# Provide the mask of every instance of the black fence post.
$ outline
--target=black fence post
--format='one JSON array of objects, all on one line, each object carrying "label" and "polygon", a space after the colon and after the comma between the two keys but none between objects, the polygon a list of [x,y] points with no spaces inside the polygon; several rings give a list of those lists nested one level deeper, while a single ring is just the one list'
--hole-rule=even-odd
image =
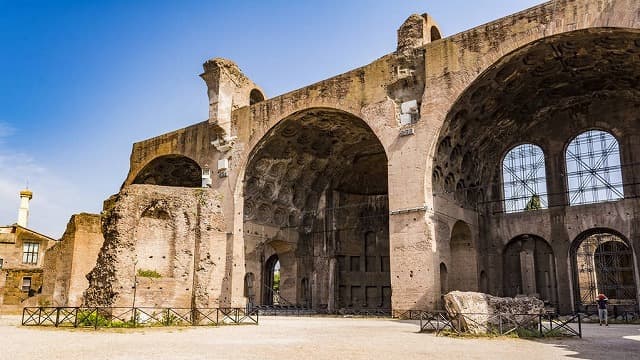
[{"label": "black fence post", "polygon": [[57,327],[58,327],[59,323],[60,307],[57,307],[56,310],[56,318],[54,326]]},{"label": "black fence post", "polygon": [[540,337],[544,337],[543,323],[544,319],[542,314],[539,314],[538,317],[538,323],[539,335]]},{"label": "black fence post", "polygon": [[95,325],[94,329],[97,330],[98,328],[98,322],[99,318],[98,315],[99,311],[98,313],[98,309],[96,306],[95,311]]},{"label": "black fence post", "polygon": [[133,326],[134,328],[137,327],[137,309],[135,306],[133,309]]},{"label": "black fence post", "polygon": [[578,319],[578,323],[579,335],[578,335],[581,339],[582,337],[582,332],[581,319],[581,315],[579,312],[577,315]]}]

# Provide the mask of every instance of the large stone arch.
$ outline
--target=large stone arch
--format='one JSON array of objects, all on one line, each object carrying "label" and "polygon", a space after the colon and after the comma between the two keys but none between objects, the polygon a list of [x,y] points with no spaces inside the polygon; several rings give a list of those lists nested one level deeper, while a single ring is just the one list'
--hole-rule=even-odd
[{"label": "large stone arch", "polygon": [[[421,110],[422,116],[434,129],[431,139],[428,143],[429,153],[435,156],[439,142],[437,134],[442,132],[447,126],[449,112],[452,107],[476,81],[518,52],[540,42],[580,32],[611,30],[634,31],[640,27],[640,17],[635,16],[637,4],[632,0],[617,1],[604,4],[602,0],[587,0],[583,1],[551,1],[513,15],[429,44],[425,48],[427,53],[426,84]],[[431,173],[437,165],[428,160],[426,182],[428,189],[431,183]]]},{"label": "large stone arch", "polygon": [[[259,260],[265,256],[260,251],[275,238],[289,246],[288,253],[295,254],[294,270],[298,279],[282,282],[281,294],[293,294],[286,300],[300,302],[305,299],[297,299],[303,292],[297,288],[304,278],[311,279],[311,297],[315,309],[333,311],[343,307],[366,308],[390,307],[390,276],[387,155],[383,146],[370,127],[361,119],[347,112],[325,108],[314,108],[295,113],[281,120],[266,133],[249,152],[247,165],[243,168],[242,197],[236,196],[236,206],[242,205],[243,220],[235,226],[242,231],[242,238],[246,248],[245,259],[248,271],[256,268]],[[287,283],[294,287],[288,290]]]},{"label": "large stone arch", "polygon": [[[614,215],[629,212],[628,205],[611,203],[577,208],[567,206],[564,161],[564,147],[574,133],[591,128],[613,128],[612,133],[626,134],[621,140],[623,166],[633,166],[633,156],[622,144],[627,144],[627,148],[636,148],[633,139],[638,134],[634,115],[629,109],[640,106],[638,44],[640,40],[640,30],[617,28],[590,28],[557,34],[534,41],[508,54],[481,72],[460,94],[445,115],[434,151],[433,172],[428,177],[434,196],[434,211],[474,224],[480,231],[479,247],[489,250],[479,267],[489,269],[490,284],[500,283],[501,271],[490,265],[500,262],[500,254],[491,250],[499,245],[497,239],[509,238],[512,233],[545,233],[544,237],[554,239],[554,253],[565,253],[570,240],[567,236],[583,222],[602,224],[626,221],[624,217]],[[502,199],[501,161],[505,150],[513,144],[523,142],[539,144],[545,153],[545,169],[549,208],[517,214],[505,214]],[[632,169],[623,173],[626,194],[635,194],[637,190]],[[572,307],[570,291],[559,288],[558,302],[564,312]],[[570,274],[563,270],[559,272],[559,281],[569,281]],[[566,259],[558,259],[558,268],[564,270]]]},{"label": "large stone arch", "polygon": [[[621,101],[637,101],[636,87],[638,67],[632,64],[639,61],[633,54],[638,52],[636,42],[640,40],[640,30],[601,28],[565,33],[531,43],[505,56],[482,73],[458,98],[448,112],[435,148],[433,167],[443,174],[453,174],[453,181],[457,183],[459,179],[484,179],[492,183],[500,182],[495,164],[499,163],[506,144],[527,141],[541,144],[544,149],[549,143],[544,134],[555,131],[558,121],[550,122],[550,117],[561,118],[573,127],[599,127],[607,123],[599,118],[605,105],[619,107]],[[473,180],[466,187],[484,190],[485,196],[492,197],[500,192],[493,187]],[[589,105],[594,95],[600,100],[597,105]],[[475,165],[463,169],[465,158],[469,158],[468,164]],[[442,184],[433,184],[437,194]],[[585,110],[577,113],[572,111],[587,106]],[[493,210],[500,210],[500,204],[496,203]]]}]

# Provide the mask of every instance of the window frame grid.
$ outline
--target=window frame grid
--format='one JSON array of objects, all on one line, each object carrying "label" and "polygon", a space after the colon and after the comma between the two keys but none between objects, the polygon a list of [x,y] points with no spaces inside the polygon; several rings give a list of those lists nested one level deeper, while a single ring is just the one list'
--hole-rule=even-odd
[{"label": "window frame grid", "polygon": [[540,209],[544,209],[548,208],[547,186],[546,179],[546,165],[544,151],[539,146],[529,143],[525,143],[514,147],[505,154],[502,163],[502,178],[503,204],[505,213],[514,213],[526,211],[527,205],[533,196],[538,196],[540,203]]},{"label": "window frame grid", "polygon": [[624,193],[622,177],[622,169],[619,144],[616,138],[608,132],[600,130],[590,130],[581,133],[572,139],[565,151],[565,159],[567,183],[568,206],[599,203],[624,199]]},{"label": "window frame grid", "polygon": [[37,264],[39,259],[39,247],[40,243],[36,242],[25,241],[23,244],[22,260],[23,264]]}]

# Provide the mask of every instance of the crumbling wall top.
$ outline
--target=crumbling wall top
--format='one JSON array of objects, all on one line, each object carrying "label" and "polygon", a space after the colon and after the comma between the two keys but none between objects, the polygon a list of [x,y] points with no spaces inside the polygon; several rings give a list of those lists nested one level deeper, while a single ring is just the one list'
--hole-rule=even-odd
[{"label": "crumbling wall top", "polygon": [[432,17],[425,13],[421,15],[413,14],[407,18],[407,19],[398,30],[397,51],[400,52],[404,52],[411,49],[420,47],[433,41],[441,39],[442,37],[439,27]]}]

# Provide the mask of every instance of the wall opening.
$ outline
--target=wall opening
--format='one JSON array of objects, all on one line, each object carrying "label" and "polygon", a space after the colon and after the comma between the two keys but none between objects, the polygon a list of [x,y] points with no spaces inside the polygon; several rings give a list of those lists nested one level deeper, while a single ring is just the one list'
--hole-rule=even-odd
[{"label": "wall opening", "polygon": [[257,89],[253,89],[250,93],[250,105],[253,105],[260,102],[264,101],[265,99],[264,95],[261,91]]},{"label": "wall opening", "polygon": [[132,184],[141,184],[180,187],[202,187],[202,169],[195,161],[186,157],[178,155],[166,155],[154,159],[147,164],[137,175]]},{"label": "wall opening", "polygon": [[450,266],[451,273],[449,277],[448,289],[462,291],[478,291],[477,252],[469,225],[461,221],[457,221],[452,230],[450,244],[451,261]]},{"label": "wall opening", "polygon": [[502,163],[503,194],[504,198],[504,209],[507,213],[526,211],[530,211],[548,208],[545,162],[544,151],[538,146],[531,144],[522,144],[511,149],[505,156]]},{"label": "wall opening", "polygon": [[553,305],[557,304],[557,292],[555,259],[553,251],[549,244],[543,239],[536,236],[528,235],[523,235],[515,238],[509,242],[505,248],[503,255],[503,291],[505,296],[514,297],[518,295],[536,296],[547,304]]},{"label": "wall opening", "polygon": [[366,309],[390,307],[391,285],[389,242],[387,164],[386,153],[381,143],[366,123],[353,115],[331,109],[310,109],[292,115],[274,126],[255,147],[249,158],[244,184],[244,227],[247,271],[256,272],[260,259],[270,255],[264,244],[272,245],[276,235],[281,248],[277,249],[287,273],[282,276],[281,297],[296,305],[308,305],[319,311],[334,312],[342,308]]},{"label": "wall opening", "polygon": [[583,133],[574,138],[566,148],[566,164],[569,205],[575,205],[586,204],[618,200],[624,198],[619,145],[617,139],[607,132],[596,130],[592,130]]},{"label": "wall opening", "polygon": [[625,239],[611,232],[595,230],[587,233],[576,240],[572,249],[572,262],[574,271],[575,295],[577,309],[582,310],[594,303],[598,294],[603,293],[609,298],[611,304],[624,305],[637,305],[636,283],[634,276],[635,272],[633,251]]},{"label": "wall opening", "polygon": [[430,30],[431,41],[436,41],[441,39],[442,37],[440,32],[436,26],[432,26]]},{"label": "wall opening", "polygon": [[444,307],[444,303],[443,298],[448,292],[448,275],[447,268],[445,264],[446,263],[440,263],[439,269],[440,271],[440,304],[439,308],[443,309]]},{"label": "wall opening", "polygon": [[280,281],[281,277],[280,270],[280,262],[278,256],[274,254],[266,261],[263,274],[264,274],[263,285],[264,285],[263,298],[263,305],[279,305],[282,303],[280,299]]}]

